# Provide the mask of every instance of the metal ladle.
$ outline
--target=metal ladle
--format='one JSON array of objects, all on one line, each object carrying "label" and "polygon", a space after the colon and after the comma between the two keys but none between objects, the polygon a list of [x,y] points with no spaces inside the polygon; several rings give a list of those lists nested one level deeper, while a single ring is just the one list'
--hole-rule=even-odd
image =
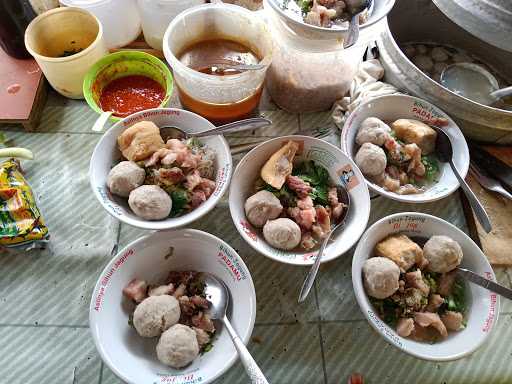
[{"label": "metal ladle", "polygon": [[186,132],[179,128],[174,126],[164,126],[160,127],[160,133],[164,141],[171,139],[186,139],[194,137],[202,137],[228,133],[239,132],[256,129],[272,125],[272,120],[259,117],[255,118],[252,118],[241,120],[226,124],[203,131],[199,132]]},{"label": "metal ladle", "polygon": [[497,79],[490,72],[480,65],[472,63],[461,62],[463,63],[455,63],[448,66],[442,71],[440,78],[440,82],[443,86],[460,95],[481,104],[491,106],[501,99],[508,96],[512,95],[512,86],[500,89]]},{"label": "metal ladle", "polygon": [[230,303],[230,296],[229,289],[223,281],[212,275],[207,273],[203,273],[205,288],[205,294],[207,299],[211,304],[209,314],[211,319],[222,321],[233,342],[242,363],[243,364],[252,384],[269,384],[264,375],[231,324],[227,316],[227,309]]}]

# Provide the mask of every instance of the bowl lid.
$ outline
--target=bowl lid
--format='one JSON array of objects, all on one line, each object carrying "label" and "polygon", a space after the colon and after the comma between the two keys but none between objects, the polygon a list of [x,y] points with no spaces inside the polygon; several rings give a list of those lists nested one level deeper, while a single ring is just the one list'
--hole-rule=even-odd
[{"label": "bowl lid", "polygon": [[494,0],[490,1],[474,0],[433,0],[436,6],[449,18],[455,23],[468,32],[487,43],[504,50],[512,52],[512,39],[509,38],[512,34],[512,2],[509,0]]}]

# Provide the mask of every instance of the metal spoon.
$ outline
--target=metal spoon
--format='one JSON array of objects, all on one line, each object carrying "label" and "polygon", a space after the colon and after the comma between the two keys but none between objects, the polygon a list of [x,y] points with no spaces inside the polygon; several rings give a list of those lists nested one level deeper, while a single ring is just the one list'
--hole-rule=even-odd
[{"label": "metal spoon", "polygon": [[453,161],[453,148],[449,137],[441,128],[434,126],[431,127],[436,130],[437,134],[436,145],[436,152],[438,159],[442,162],[448,162],[467,198],[479,222],[488,234],[492,229],[489,217],[484,208],[475,195],[461,176]]},{"label": "metal spoon", "polygon": [[211,303],[210,316],[213,320],[218,320],[222,321],[231,338],[248,375],[252,384],[269,384],[264,375],[229,321],[226,313],[229,305],[230,299],[229,289],[223,281],[212,275],[207,273],[203,273],[205,286],[205,292],[207,300]]},{"label": "metal spoon", "polygon": [[204,131],[191,133],[192,132],[186,132],[179,128],[174,126],[164,126],[160,127],[160,133],[164,141],[171,139],[186,139],[194,137],[202,137],[227,133],[239,132],[256,129],[268,126],[272,124],[271,120],[259,117],[257,118],[252,118],[241,120],[226,124]]},{"label": "metal spoon", "polygon": [[246,71],[249,70],[258,70],[262,69],[266,67],[266,65],[262,64],[236,64],[221,63],[217,64],[211,65],[211,67],[215,67],[218,70],[224,71],[227,70]]},{"label": "metal spoon", "polygon": [[324,251],[327,245],[329,240],[334,232],[345,224],[348,214],[350,207],[350,197],[348,192],[344,186],[340,185],[336,186],[338,195],[338,200],[346,205],[346,206],[343,212],[343,215],[338,223],[334,225],[331,230],[327,235],[322,244],[317,254],[315,261],[307,274],[302,286],[299,296],[298,303],[302,303],[308,295],[314,283],[321,261]]},{"label": "metal spoon", "polygon": [[358,39],[359,35],[359,18],[360,14],[371,7],[372,0],[358,0],[354,2],[348,2],[348,9],[351,16],[348,29],[347,36],[344,42],[343,46],[345,49],[350,47],[356,43]]},{"label": "metal spoon", "polygon": [[469,270],[462,268],[456,268],[457,274],[467,280],[473,283],[498,294],[512,301],[512,290],[504,286],[494,282],[479,275]]}]

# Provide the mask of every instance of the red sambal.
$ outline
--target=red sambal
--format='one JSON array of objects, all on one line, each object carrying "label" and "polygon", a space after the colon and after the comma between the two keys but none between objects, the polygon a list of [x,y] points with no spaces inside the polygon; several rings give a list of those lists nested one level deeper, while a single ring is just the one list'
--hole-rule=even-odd
[{"label": "red sambal", "polygon": [[161,104],[165,97],[166,91],[158,82],[148,77],[140,75],[131,75],[116,79],[107,84],[100,95],[100,105],[103,111],[112,111],[114,116],[125,117],[133,113],[148,109],[157,107]]}]

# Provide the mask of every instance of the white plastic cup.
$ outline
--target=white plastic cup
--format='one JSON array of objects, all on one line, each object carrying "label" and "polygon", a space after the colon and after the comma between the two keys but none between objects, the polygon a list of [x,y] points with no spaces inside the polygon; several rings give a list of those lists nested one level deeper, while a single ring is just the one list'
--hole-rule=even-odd
[{"label": "white plastic cup", "polygon": [[143,33],[145,40],[152,48],[162,50],[163,41],[163,37],[166,30],[171,21],[180,13],[185,10],[194,6],[204,4],[206,0],[137,0],[141,17]]},{"label": "white plastic cup", "polygon": [[105,42],[108,48],[118,48],[127,45],[135,40],[141,34],[141,22],[136,2],[136,0],[60,0],[61,5],[86,9],[97,17],[102,24],[103,28]]},{"label": "white plastic cup", "polygon": [[[108,53],[103,37],[102,25],[96,17],[86,10],[72,7],[65,7],[51,10],[44,13],[32,20],[25,32],[25,44],[28,51],[35,59],[52,87],[58,92],[64,96],[75,99],[83,99],[83,80],[90,67]],[[79,52],[69,56],[61,57],[65,52],[79,49],[83,49]]]}]

